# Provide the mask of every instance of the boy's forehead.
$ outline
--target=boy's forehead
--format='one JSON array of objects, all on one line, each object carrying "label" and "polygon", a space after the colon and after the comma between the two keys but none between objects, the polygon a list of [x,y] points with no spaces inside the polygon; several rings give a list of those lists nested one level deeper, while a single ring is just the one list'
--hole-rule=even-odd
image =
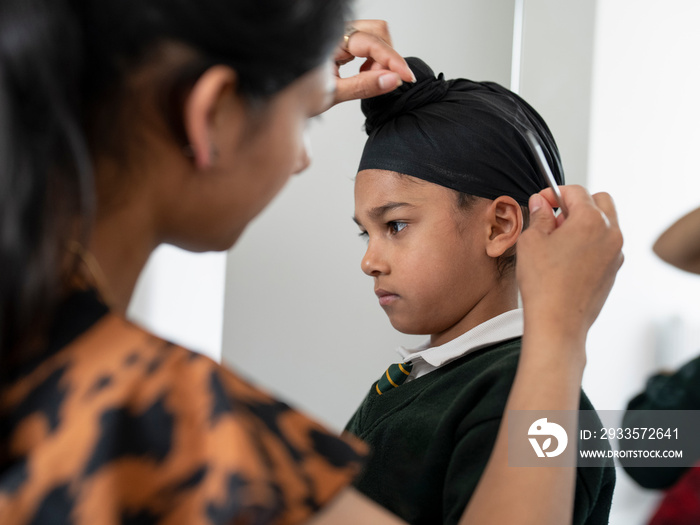
[{"label": "boy's forehead", "polygon": [[417,206],[429,202],[450,197],[453,191],[439,185],[400,173],[383,170],[361,170],[355,180],[355,200],[356,210],[369,213],[378,208],[396,208],[398,203]]},{"label": "boy's forehead", "polygon": [[389,195],[398,193],[405,194],[415,193],[420,194],[429,183],[413,177],[399,173],[385,170],[373,169],[359,171],[355,180],[355,187],[356,199],[360,193],[364,198],[369,197],[385,198]]}]

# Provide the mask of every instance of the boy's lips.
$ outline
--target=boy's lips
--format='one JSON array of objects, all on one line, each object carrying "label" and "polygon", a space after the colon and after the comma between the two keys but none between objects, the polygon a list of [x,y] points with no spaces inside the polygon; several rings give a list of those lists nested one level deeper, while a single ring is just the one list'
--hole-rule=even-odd
[{"label": "boy's lips", "polygon": [[382,306],[386,306],[390,304],[399,298],[397,294],[381,289],[376,289],[375,292],[379,300],[379,304]]}]

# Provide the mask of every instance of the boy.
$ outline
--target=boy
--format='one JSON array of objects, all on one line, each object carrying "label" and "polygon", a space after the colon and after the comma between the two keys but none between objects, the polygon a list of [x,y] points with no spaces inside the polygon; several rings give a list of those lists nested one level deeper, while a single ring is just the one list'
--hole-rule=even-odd
[{"label": "boy", "polygon": [[[522,311],[518,309],[518,293],[514,270],[516,241],[527,222],[527,197],[546,187],[524,135],[528,129],[538,137],[559,184],[563,178],[557,148],[545,122],[525,101],[498,85],[458,79],[446,82],[419,59],[407,59],[418,80],[390,94],[363,102],[368,138],[355,183],[355,220],[369,243],[361,267],[373,280],[379,302],[397,331],[431,335],[427,343],[416,349],[400,349],[402,366],[392,368],[375,384],[345,429],[370,444],[374,453],[356,487],[412,524],[456,524],[478,482],[491,453],[518,362],[522,331]],[[614,467],[578,469],[574,517],[575,524],[607,524],[615,478]],[[581,394],[581,409],[593,409],[585,395]]]}]

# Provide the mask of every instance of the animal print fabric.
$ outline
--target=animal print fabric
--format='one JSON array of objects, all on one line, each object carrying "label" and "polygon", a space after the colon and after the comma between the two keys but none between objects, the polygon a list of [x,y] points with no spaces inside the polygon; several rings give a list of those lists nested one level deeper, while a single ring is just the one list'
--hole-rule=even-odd
[{"label": "animal print fabric", "polygon": [[33,370],[3,388],[0,397],[3,431],[0,483],[0,523],[4,525],[47,524],[109,525],[122,524],[290,524],[304,522],[353,479],[361,467],[366,449],[362,443],[338,438],[302,414],[251,385],[209,359],[159,339],[118,316],[107,314],[79,338],[41,361]]}]

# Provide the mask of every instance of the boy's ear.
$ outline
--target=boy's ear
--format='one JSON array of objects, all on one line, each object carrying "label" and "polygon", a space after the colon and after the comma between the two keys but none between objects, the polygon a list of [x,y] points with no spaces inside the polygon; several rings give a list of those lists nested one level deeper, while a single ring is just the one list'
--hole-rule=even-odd
[{"label": "boy's ear", "polygon": [[487,211],[487,215],[490,223],[490,233],[486,248],[487,254],[491,257],[496,258],[504,255],[506,251],[515,245],[522,230],[523,226],[523,217],[521,208],[517,201],[508,196],[501,196],[491,202]]},{"label": "boy's ear", "polygon": [[184,113],[184,125],[195,164],[198,169],[209,169],[216,163],[219,147],[220,136],[224,131],[222,126],[242,126],[244,115],[231,115],[231,111],[236,111],[236,106],[242,109],[242,105],[233,103],[237,76],[234,70],[226,66],[218,65],[210,68],[201,75],[191,90],[185,102]]}]

